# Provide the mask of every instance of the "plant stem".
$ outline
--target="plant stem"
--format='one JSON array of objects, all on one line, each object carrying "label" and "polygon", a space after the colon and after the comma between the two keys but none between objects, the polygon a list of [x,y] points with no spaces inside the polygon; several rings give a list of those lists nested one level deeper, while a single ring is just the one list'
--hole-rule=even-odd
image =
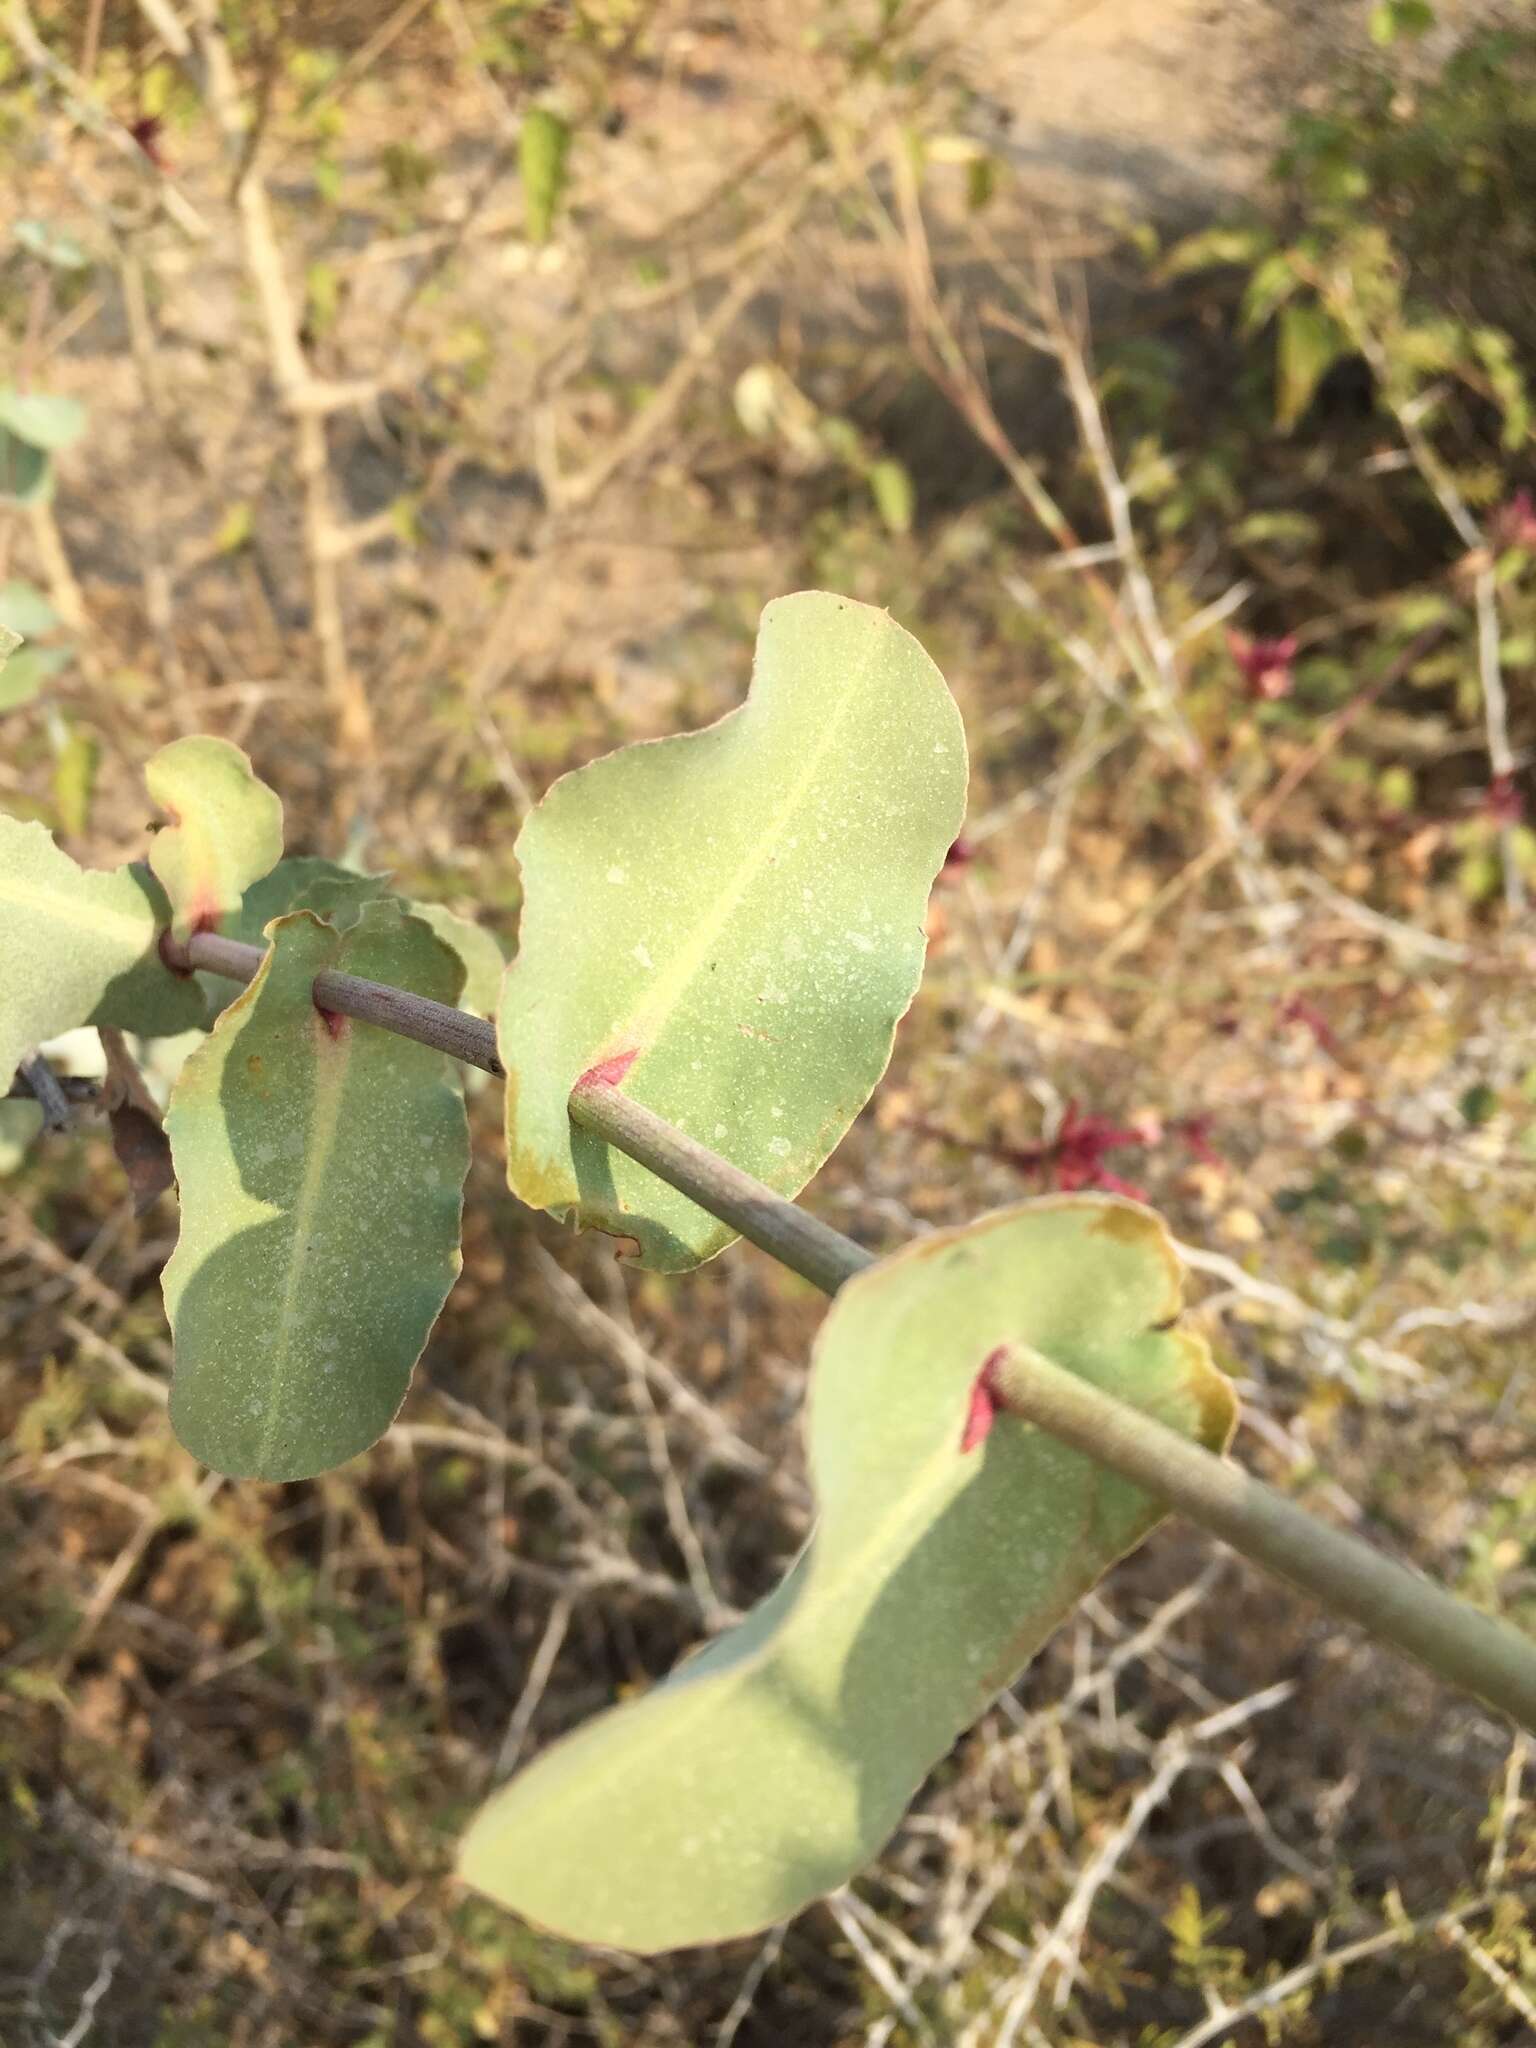
[{"label": "plant stem", "polygon": [[829,1295],[875,1260],[876,1256],[717,1155],[612,1086],[599,1084],[578,1086],[569,1099],[570,1120],[622,1150],[738,1231],[761,1249]]},{"label": "plant stem", "polygon": [[1217,1457],[1145,1413],[1105,1396],[1090,1383],[1026,1346],[1015,1346],[993,1371],[998,1404],[1136,1482],[1264,1567],[1503,1712],[1528,1729],[1536,1729],[1536,1644],[1360,1541],[1321,1523],[1235,1464]]},{"label": "plant stem", "polygon": [[[314,1000],[321,1009],[347,1015],[439,1049],[462,1063],[473,1065],[495,1076],[505,1076],[496,1053],[494,1026],[461,1011],[405,990],[325,970],[314,979]],[[186,969],[196,968],[249,984],[265,957],[263,948],[209,934],[196,934],[183,947],[168,939],[162,941],[162,954],[171,966]]]},{"label": "plant stem", "polygon": [[[765,1251],[828,1294],[873,1260],[872,1254],[612,1087],[599,1084],[573,1090],[569,1112],[573,1121],[616,1146],[690,1196]],[[315,978],[314,997],[318,1007],[357,1018],[432,1046],[498,1077],[504,1076],[491,1025],[456,1009],[402,990],[327,970]],[[172,966],[201,969],[249,983],[264,957],[262,948],[210,934],[198,934],[182,948],[168,939],[161,948]]]},{"label": "plant stem", "polygon": [[[1536,1642],[1460,1601],[1353,1536],[1314,1519],[1264,1483],[1030,1349],[1016,1345],[994,1375],[998,1403],[1158,1496],[1262,1567],[1312,1594],[1321,1603],[1536,1732]],[[617,1089],[597,1083],[578,1087],[569,1099],[571,1120],[625,1152],[829,1295],[875,1261],[871,1253],[690,1138]],[[448,1006],[356,977],[326,971],[315,978],[316,1004],[437,1047],[461,1061],[503,1077],[493,1026]],[[202,933],[180,948],[167,939],[162,946],[169,963],[250,982],[265,956],[260,948]]]}]

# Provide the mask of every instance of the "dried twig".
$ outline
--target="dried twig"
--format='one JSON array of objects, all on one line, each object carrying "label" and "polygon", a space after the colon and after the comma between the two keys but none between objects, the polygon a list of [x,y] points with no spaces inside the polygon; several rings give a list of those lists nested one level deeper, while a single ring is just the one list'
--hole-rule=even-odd
[{"label": "dried twig", "polygon": [[292,423],[296,470],[301,488],[313,627],[340,757],[371,773],[377,740],[369,695],[349,658],[338,570],[337,519],[333,504],[325,416],[328,411],[376,395],[377,385],[333,387],[313,374],[301,340],[299,314],[290,288],[270,198],[257,158],[253,130],[212,0],[194,0],[195,34],[189,34],[167,7],[152,0],[138,3],[196,84],[220,134],[235,179],[234,198],[246,271],[254,289],[275,390]]}]

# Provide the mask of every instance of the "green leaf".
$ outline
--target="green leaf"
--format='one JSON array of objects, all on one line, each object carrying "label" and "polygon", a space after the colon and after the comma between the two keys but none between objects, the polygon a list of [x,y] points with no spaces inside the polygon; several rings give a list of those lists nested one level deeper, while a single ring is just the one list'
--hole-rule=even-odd
[{"label": "green leaf", "polygon": [[215,552],[222,554],[235,554],[250,540],[254,530],[254,512],[249,500],[240,500],[231,504],[221,521],[214,538],[213,545]]},{"label": "green leaf", "polygon": [[34,638],[48,634],[61,623],[59,616],[42,592],[26,582],[13,579],[0,585],[0,622],[23,636]]},{"label": "green leaf", "polygon": [[86,268],[89,260],[78,241],[66,232],[38,219],[26,219],[16,223],[13,231],[16,242],[34,256],[56,268],[68,270]]},{"label": "green leaf", "polygon": [[275,866],[283,851],[282,805],[276,794],[256,777],[244,752],[228,742],[203,735],[178,740],[159,750],[146,765],[145,780],[151,796],[171,819],[171,826],[157,835],[150,854],[150,864],[164,885],[172,905],[176,936],[216,926],[225,915],[238,909],[245,889]]},{"label": "green leaf", "polygon": [[1313,304],[1297,301],[1283,307],[1278,316],[1277,353],[1276,427],[1289,432],[1304,415],[1322,378],[1348,347],[1347,338],[1328,314]]},{"label": "green leaf", "polygon": [[967,768],[963,727],[941,676],[918,643],[880,610],[814,591],[774,601],[764,612],[748,703],[702,732],[626,748],[560,779],[525,822],[517,844],[525,891],[518,955],[503,981],[498,1040],[507,1078],[509,1184],[526,1202],[638,1240],[644,1265],[682,1271],[719,1251],[735,1233],[624,1156],[570,1125],[566,1101],[581,1075],[600,1064],[638,1100],[786,1195],[798,1191],[827,1157],[875,1087],[922,972],[926,894],[963,817]]},{"label": "green leaf", "polygon": [[1436,22],[1435,9],[1425,0],[1380,0],[1370,9],[1369,30],[1372,41],[1381,47],[1391,46],[1400,35],[1415,40],[1432,30]]},{"label": "green leaf", "polygon": [[[218,920],[218,935],[244,943],[265,946],[266,927],[275,919],[306,909],[339,931],[356,923],[367,904],[390,894],[388,875],[364,874],[320,857],[296,856],[285,858],[246,889],[236,910]],[[238,996],[238,986],[226,978],[211,974],[198,974],[208,1002],[208,1025]]]},{"label": "green leaf", "polygon": [[475,922],[458,915],[439,904],[412,902],[409,907],[412,914],[428,925],[459,960],[464,970],[464,982],[457,1006],[481,1018],[489,1018],[494,1014],[507,959],[494,935]]},{"label": "green leaf", "polygon": [[534,106],[525,113],[519,136],[519,165],[524,194],[526,234],[535,245],[548,242],[567,183],[569,154],[572,136],[569,124],[550,109]]},{"label": "green leaf", "polygon": [[783,1919],[856,1874],[885,1844],[927,1772],[1019,1671],[1101,1573],[1152,1529],[1162,1510],[1136,1487],[1040,1431],[1001,1413],[968,1450],[978,1378],[998,1354],[1026,1345],[1215,1449],[1229,1440],[1236,1403],[1199,1337],[1166,1327],[1180,1306],[1180,1268],[1168,1233],[1151,1213],[1113,1197],[1079,1196],[1032,1202],[916,1242],[843,1288],[817,1337],[808,1397],[809,1456],[820,1512],[813,1541],[772,1596],[641,1700],[612,1709],[556,1745],[482,1808],[460,1852],[460,1876],[503,1905],[569,1938],[645,1952],[734,1938]]},{"label": "green leaf", "polygon": [[1277,249],[1256,264],[1245,290],[1242,309],[1242,330],[1249,335],[1263,327],[1276,311],[1300,286],[1301,278],[1290,251]]},{"label": "green leaf", "polygon": [[873,462],[867,473],[867,479],[877,510],[888,531],[896,535],[905,535],[911,531],[916,509],[916,494],[909,471],[900,461],[888,458]]},{"label": "green leaf", "polygon": [[191,980],[171,974],[158,955],[158,937],[169,913],[162,892],[145,869],[129,866],[110,872],[85,870],[54,844],[45,827],[0,815],[0,1079],[7,1088],[21,1059],[43,1041],[86,1023],[105,1023],[151,1035],[172,1034],[197,1024],[201,1005]]},{"label": "green leaf", "polygon": [[53,775],[53,793],[60,821],[67,834],[81,836],[88,828],[90,807],[100,762],[100,744],[94,737],[78,728],[70,728],[60,750]]},{"label": "green leaf", "polygon": [[0,497],[24,504],[44,502],[51,497],[53,486],[52,466],[47,454],[0,425]]},{"label": "green leaf", "polygon": [[1219,266],[1239,266],[1251,268],[1271,250],[1273,238],[1269,230],[1258,226],[1217,226],[1187,236],[1175,244],[1154,273],[1156,281],[1163,282],[1197,271]]},{"label": "green leaf", "polygon": [[1301,548],[1315,544],[1322,538],[1318,520],[1297,510],[1278,510],[1252,513],[1242,518],[1232,530],[1231,539],[1239,545]]},{"label": "green leaf", "polygon": [[73,658],[68,650],[57,648],[37,648],[28,646],[4,659],[0,657],[0,712],[18,709],[33,701],[51,676],[70,665]]},{"label": "green leaf", "polygon": [[15,1101],[0,1100],[0,1178],[11,1174],[21,1165],[42,1127],[42,1111],[37,1103],[23,1100]]},{"label": "green leaf", "polygon": [[1476,1083],[1467,1089],[1460,1098],[1458,1106],[1466,1122],[1475,1127],[1488,1123],[1499,1110],[1499,1098],[1497,1092],[1486,1083]]},{"label": "green leaf", "polygon": [[983,211],[996,195],[1000,167],[998,159],[987,153],[980,153],[967,162],[965,172],[966,211],[973,213]]},{"label": "green leaf", "polygon": [[55,453],[71,445],[83,433],[86,422],[86,409],[75,400],[62,396],[20,392],[10,386],[0,386],[0,424],[18,439],[39,450]]},{"label": "green leaf", "polygon": [[333,968],[452,1003],[461,980],[458,963],[429,931],[392,902],[379,902],[341,935],[303,911],[272,925],[272,946],[255,981],[227,1009],[204,1046],[190,1056],[173,1090],[167,1123],[183,1205],[181,1237],[163,1279],[176,1350],[170,1412],[176,1435],[194,1455],[231,1476],[286,1480],[311,1476],[362,1452],[388,1428],[406,1393],[412,1370],[458,1270],[461,1191],[469,1159],[465,1109],[443,1054],[392,1033],[318,1011],[311,996],[315,974]]}]

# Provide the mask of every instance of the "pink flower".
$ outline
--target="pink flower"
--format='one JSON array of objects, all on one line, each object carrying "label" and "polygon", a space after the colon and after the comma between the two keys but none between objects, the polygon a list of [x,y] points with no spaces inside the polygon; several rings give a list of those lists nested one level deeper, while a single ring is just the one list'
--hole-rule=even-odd
[{"label": "pink flower", "polygon": [[1536,553],[1536,503],[1529,488],[1522,487],[1493,514],[1489,522],[1489,534],[1500,547],[1519,547]]},{"label": "pink flower", "polygon": [[1099,1115],[1080,1115],[1075,1101],[1070,1101],[1053,1144],[1038,1149],[1031,1163],[1050,1172],[1059,1191],[1070,1192],[1094,1189],[1118,1193],[1134,1200],[1146,1200],[1143,1190],[1111,1171],[1103,1162],[1106,1152],[1127,1147],[1145,1147],[1147,1136],[1137,1127],[1122,1127]]},{"label": "pink flower", "polygon": [[1255,639],[1229,628],[1226,634],[1229,650],[1245,681],[1248,696],[1255,701],[1274,701],[1288,696],[1293,688],[1292,663],[1299,646],[1295,634],[1276,639]]},{"label": "pink flower", "polygon": [[1045,1184],[1061,1192],[1106,1191],[1140,1202],[1148,1199],[1143,1189],[1114,1172],[1106,1163],[1106,1154],[1128,1148],[1146,1151],[1170,1138],[1182,1144],[1195,1159],[1212,1164],[1223,1164],[1210,1142],[1210,1118],[1205,1114],[1136,1126],[1122,1126],[1103,1116],[1081,1113],[1075,1100],[1069,1101],[1054,1139],[1045,1143],[1020,1146],[963,1139],[942,1127],[915,1119],[910,1127],[946,1143],[999,1160],[1021,1174],[1039,1177]]}]

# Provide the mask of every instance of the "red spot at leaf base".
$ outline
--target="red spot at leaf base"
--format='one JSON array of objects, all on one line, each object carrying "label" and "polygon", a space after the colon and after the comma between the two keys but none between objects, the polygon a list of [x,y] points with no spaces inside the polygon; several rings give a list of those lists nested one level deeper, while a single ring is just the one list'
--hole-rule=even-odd
[{"label": "red spot at leaf base", "polygon": [[332,1041],[339,1042],[345,1038],[351,1020],[344,1014],[329,1010],[317,1003],[314,1006]]},{"label": "red spot at leaf base", "polygon": [[968,1409],[960,1446],[962,1455],[977,1449],[986,1441],[998,1411],[998,1403],[995,1380],[996,1370],[1006,1357],[1006,1351],[999,1347],[988,1356],[972,1385]]},{"label": "red spot at leaf base", "polygon": [[589,1088],[601,1086],[617,1087],[625,1077],[638,1056],[639,1048],[632,1048],[599,1061],[582,1073],[575,1085],[579,1088]]}]

